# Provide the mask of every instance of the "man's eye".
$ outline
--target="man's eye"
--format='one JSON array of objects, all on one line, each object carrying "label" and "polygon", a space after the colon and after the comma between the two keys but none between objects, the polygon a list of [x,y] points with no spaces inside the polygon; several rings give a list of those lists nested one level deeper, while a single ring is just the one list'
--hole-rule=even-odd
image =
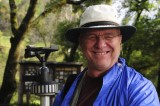
[{"label": "man's eye", "polygon": [[103,38],[110,39],[108,38],[113,38],[113,36],[106,36]]},{"label": "man's eye", "polygon": [[105,35],[104,38],[107,39],[111,39],[115,37],[113,34],[109,34],[111,35]]},{"label": "man's eye", "polygon": [[96,36],[94,35],[90,35],[89,34],[88,39],[96,39]]}]

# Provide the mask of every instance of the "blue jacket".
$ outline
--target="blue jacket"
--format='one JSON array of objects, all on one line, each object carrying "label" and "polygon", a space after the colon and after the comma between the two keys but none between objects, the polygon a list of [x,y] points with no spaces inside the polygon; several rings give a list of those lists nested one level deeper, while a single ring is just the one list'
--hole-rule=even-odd
[{"label": "blue jacket", "polygon": [[[93,105],[94,106],[160,106],[160,105],[157,93],[155,88],[151,81],[150,81],[137,72],[132,68],[127,66],[124,59],[123,58],[119,58],[119,62],[114,65],[103,78],[103,84],[101,89]],[[60,92],[55,99],[53,106],[69,106],[72,96],[76,86],[77,82],[81,77],[83,73],[83,71],[75,80],[69,90],[64,99],[63,101],[62,98],[62,93],[63,91]]]}]

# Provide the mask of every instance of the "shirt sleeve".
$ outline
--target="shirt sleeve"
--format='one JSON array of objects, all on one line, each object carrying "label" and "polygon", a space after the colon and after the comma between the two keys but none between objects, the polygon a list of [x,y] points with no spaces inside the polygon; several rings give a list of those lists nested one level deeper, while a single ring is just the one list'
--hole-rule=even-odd
[{"label": "shirt sleeve", "polygon": [[130,85],[129,90],[129,106],[160,106],[160,104],[157,92],[154,86],[151,81],[148,80],[144,78],[140,78],[142,79],[139,79],[135,81],[134,82],[134,83]]},{"label": "shirt sleeve", "polygon": [[63,91],[60,92],[60,94],[59,92],[55,98],[54,103],[53,101],[53,106],[61,106],[63,100],[62,99],[62,95]]}]

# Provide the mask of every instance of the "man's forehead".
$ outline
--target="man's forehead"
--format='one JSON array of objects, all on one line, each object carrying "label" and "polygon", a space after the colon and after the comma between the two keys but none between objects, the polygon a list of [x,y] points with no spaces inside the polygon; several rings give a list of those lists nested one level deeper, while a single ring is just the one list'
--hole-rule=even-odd
[{"label": "man's forehead", "polygon": [[118,28],[111,28],[113,29],[110,28],[108,29],[89,29],[82,32],[80,33],[83,34],[87,33],[91,33],[96,32],[94,33],[99,32],[115,32],[119,33],[120,31],[120,29]]}]

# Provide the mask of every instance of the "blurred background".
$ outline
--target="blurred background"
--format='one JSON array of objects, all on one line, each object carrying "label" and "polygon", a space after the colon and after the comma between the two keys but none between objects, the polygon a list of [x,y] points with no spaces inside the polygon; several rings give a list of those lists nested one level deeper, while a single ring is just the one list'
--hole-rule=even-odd
[{"label": "blurred background", "polygon": [[[137,32],[128,42],[124,43],[122,48],[121,57],[125,58],[128,65],[135,68],[139,72],[152,81],[156,88],[160,97],[160,0],[80,0],[28,0],[0,0],[0,74],[0,104],[13,105],[17,105],[18,99],[18,93],[20,74],[20,70],[19,66],[21,61],[38,61],[34,58],[25,59],[24,56],[25,49],[27,45],[33,45],[39,47],[49,47],[52,45],[58,45],[59,50],[54,53],[50,55],[48,61],[57,62],[78,62],[83,63],[84,68],[86,63],[81,53],[77,44],[73,44],[65,40],[64,35],[65,31],[70,28],[78,27],[79,21],[80,16],[86,7],[95,4],[110,4],[114,5],[117,9],[119,13],[119,18],[122,24],[126,24],[133,25],[137,27]],[[35,96],[29,100],[32,106],[39,105],[39,97],[32,95],[30,96]],[[26,101],[24,96],[24,106]]]}]

